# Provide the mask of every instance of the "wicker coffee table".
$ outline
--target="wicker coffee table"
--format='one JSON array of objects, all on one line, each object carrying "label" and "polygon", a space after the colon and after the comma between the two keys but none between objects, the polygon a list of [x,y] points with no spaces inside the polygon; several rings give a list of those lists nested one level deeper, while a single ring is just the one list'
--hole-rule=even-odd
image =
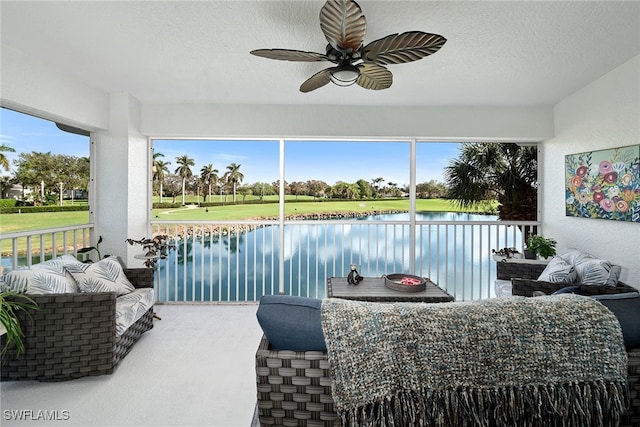
[{"label": "wicker coffee table", "polygon": [[454,301],[454,297],[430,281],[427,282],[425,290],[420,292],[405,292],[393,290],[386,287],[383,278],[374,278],[366,277],[357,285],[349,285],[346,277],[332,277],[328,279],[327,290],[327,294],[329,298],[339,298],[353,300],[377,302],[425,302],[432,303],[449,302]]}]

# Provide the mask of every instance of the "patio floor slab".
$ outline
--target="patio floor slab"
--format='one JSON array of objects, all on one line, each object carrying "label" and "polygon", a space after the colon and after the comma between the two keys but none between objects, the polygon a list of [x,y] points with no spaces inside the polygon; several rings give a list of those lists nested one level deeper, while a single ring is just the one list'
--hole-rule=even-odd
[{"label": "patio floor slab", "polygon": [[[219,304],[195,305],[182,304],[178,305],[156,305],[156,312],[163,320],[154,320],[154,328],[143,335],[112,375],[83,378],[66,382],[44,383],[33,381],[0,382],[2,418],[1,424],[6,427],[17,426],[186,426],[246,427],[251,425],[256,399],[255,355],[262,333],[256,319],[257,304]],[[50,421],[42,420],[43,415],[55,418]]]}]

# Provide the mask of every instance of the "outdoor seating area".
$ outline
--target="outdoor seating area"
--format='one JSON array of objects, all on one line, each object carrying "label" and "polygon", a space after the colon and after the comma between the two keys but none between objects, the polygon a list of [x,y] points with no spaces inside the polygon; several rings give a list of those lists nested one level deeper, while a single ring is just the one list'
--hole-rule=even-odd
[{"label": "outdoor seating area", "polygon": [[[506,425],[519,425],[525,421],[545,425],[562,420],[569,425],[587,425],[636,426],[640,420],[640,321],[629,323],[615,306],[608,305],[624,325],[621,337],[617,318],[599,302],[589,297],[564,295],[549,297],[486,300],[481,302],[416,304],[362,302],[333,299],[323,301],[283,296],[264,297],[257,314],[264,333],[255,355],[260,425],[332,426],[340,421],[359,426],[363,416],[375,418],[379,422],[401,422],[405,417],[448,418],[446,425],[463,424],[474,417],[497,417]],[[588,385],[572,401],[570,388],[558,394],[537,393],[511,402],[506,413],[498,416],[502,394],[491,395],[487,391],[523,385],[533,377],[537,385],[563,377],[568,384],[603,384],[603,365],[610,369],[615,360],[620,361],[612,376],[617,378],[618,396],[606,385],[607,392]],[[486,388],[487,394],[459,396],[426,392],[428,403],[400,403],[397,399],[408,383],[416,393],[433,384],[439,393],[451,383],[455,384],[475,384],[481,390]],[[361,406],[368,396],[377,396],[372,402],[378,402],[385,391],[389,393],[388,407]],[[453,413],[446,413],[458,398],[467,402]],[[365,354],[359,353],[359,343],[367,342]],[[600,413],[589,408],[598,406],[612,412]],[[564,311],[562,327],[556,323],[557,316]],[[397,318],[405,320],[397,330],[393,325]],[[338,313],[334,318],[329,307],[338,305]],[[477,373],[480,366],[488,370],[485,377]],[[564,386],[556,382],[550,389],[562,390]],[[640,301],[638,296],[633,301],[637,312]],[[419,326],[421,333],[413,336],[411,331]],[[529,393],[526,388],[511,393]],[[550,401],[536,401],[543,395]],[[455,394],[463,390],[455,385]],[[540,334],[544,329],[555,333]],[[490,350],[482,347],[492,342]],[[465,360],[456,362],[457,354]],[[582,404],[583,411],[573,411]],[[343,367],[335,363],[350,363]],[[432,329],[439,333],[426,333]]]},{"label": "outdoor seating area", "polygon": [[[116,259],[106,259],[94,264],[83,264],[69,254],[57,259],[34,265],[30,268],[15,270],[0,276],[1,287],[29,296],[37,305],[37,309],[17,310],[16,314],[24,334],[24,354],[17,354],[17,347],[9,346],[7,353],[3,358],[0,371],[2,380],[24,380],[57,381],[69,380],[85,376],[111,374],[143,333],[152,328],[154,271],[147,268],[123,269]],[[5,347],[8,334],[0,336],[0,346]],[[109,269],[108,274],[98,271],[103,267]]]},{"label": "outdoor seating area", "polygon": [[[1,181],[0,288],[31,296],[39,308],[16,312],[24,331],[25,354],[19,355],[0,333],[0,402],[2,427],[120,427],[143,426],[270,427],[425,426],[640,427],[640,199],[640,1],[447,2],[374,0],[116,1],[75,2],[0,1],[0,175]],[[528,242],[533,236],[553,243],[554,258],[535,251]],[[386,286],[388,274],[418,280]],[[36,130],[25,117],[43,121]]]},{"label": "outdoor seating area", "polygon": [[[143,334],[112,375],[88,376],[68,381],[50,382],[28,381],[0,381],[0,401],[3,411],[10,411],[11,417],[3,416],[2,426],[33,427],[51,425],[63,425],[73,427],[110,426],[161,426],[165,425],[188,426],[251,427],[256,404],[254,354],[261,332],[255,316],[257,304],[223,304],[219,305],[155,305],[155,311],[162,320],[153,319],[154,328]],[[41,412],[39,420],[37,410],[46,411],[59,420],[45,421]]]}]

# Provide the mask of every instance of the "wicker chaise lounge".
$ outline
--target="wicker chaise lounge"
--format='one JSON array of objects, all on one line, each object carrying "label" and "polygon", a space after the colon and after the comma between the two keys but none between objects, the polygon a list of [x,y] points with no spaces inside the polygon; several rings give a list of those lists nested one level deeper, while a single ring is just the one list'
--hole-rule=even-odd
[{"label": "wicker chaise lounge", "polygon": [[[2,361],[1,372],[1,380],[25,380],[58,381],[74,379],[84,376],[110,374],[129,351],[142,334],[153,327],[153,309],[151,308],[119,337],[116,333],[116,294],[112,292],[98,292],[94,293],[76,293],[31,295],[40,308],[31,312],[31,318],[20,311],[19,315],[25,334],[25,354],[16,358],[15,349],[11,349]],[[153,288],[153,270],[146,268],[124,269],[125,274],[135,288]],[[4,337],[1,338],[0,346],[5,346]]]}]

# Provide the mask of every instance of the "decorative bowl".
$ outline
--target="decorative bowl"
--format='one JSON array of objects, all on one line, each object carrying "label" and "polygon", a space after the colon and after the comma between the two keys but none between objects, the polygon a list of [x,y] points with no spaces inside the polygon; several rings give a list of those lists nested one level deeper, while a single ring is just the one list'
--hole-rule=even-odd
[{"label": "decorative bowl", "polygon": [[390,274],[384,276],[384,282],[386,287],[396,291],[407,292],[417,292],[424,291],[426,288],[427,279],[418,276],[406,274]]}]

